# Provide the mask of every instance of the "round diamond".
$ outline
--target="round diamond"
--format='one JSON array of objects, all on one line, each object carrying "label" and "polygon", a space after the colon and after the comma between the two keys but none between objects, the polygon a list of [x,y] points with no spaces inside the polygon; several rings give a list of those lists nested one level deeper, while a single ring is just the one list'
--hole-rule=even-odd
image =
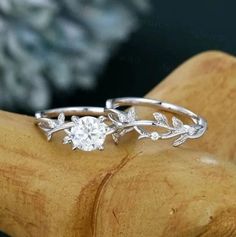
[{"label": "round diamond", "polygon": [[152,132],[151,135],[151,139],[154,141],[158,140],[160,137],[160,135],[156,132]]},{"label": "round diamond", "polygon": [[81,118],[76,122],[76,123],[74,127],[72,127],[70,133],[71,141],[75,147],[76,147],[84,151],[90,151],[95,150],[101,148],[104,142],[106,137],[107,125],[100,120],[96,118],[90,116],[86,116]]}]

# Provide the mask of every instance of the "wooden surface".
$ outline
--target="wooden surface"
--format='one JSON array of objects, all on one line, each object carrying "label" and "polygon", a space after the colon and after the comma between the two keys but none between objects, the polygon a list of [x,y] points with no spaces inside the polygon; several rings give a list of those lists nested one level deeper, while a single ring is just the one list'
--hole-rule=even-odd
[{"label": "wooden surface", "polygon": [[[147,97],[162,99],[184,106],[200,114],[208,120],[209,126],[208,132],[203,138],[185,143],[181,148],[172,148],[169,141],[161,141],[153,142],[149,140],[136,141],[137,135],[127,135],[118,146],[114,145],[111,140],[107,141],[104,152],[97,152],[87,153],[78,151],[72,152],[70,146],[61,145],[58,137],[49,143],[33,124],[34,118],[4,112],[0,112],[0,229],[14,237],[151,237],[225,237],[231,237],[236,236],[236,80],[236,59],[228,55],[217,52],[207,52],[192,58],[176,70],[159,85],[150,92]],[[150,111],[142,109],[143,117],[150,117]]]}]

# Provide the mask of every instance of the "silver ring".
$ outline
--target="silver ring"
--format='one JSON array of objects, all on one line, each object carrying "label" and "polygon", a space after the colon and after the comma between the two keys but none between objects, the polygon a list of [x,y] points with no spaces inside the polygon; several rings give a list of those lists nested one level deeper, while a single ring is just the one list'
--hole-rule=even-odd
[{"label": "silver ring", "polygon": [[[168,139],[175,138],[172,146],[178,146],[184,143],[188,139],[195,139],[201,137],[205,132],[207,128],[207,124],[206,120],[187,109],[183,107],[166,102],[157,100],[143,98],[127,97],[122,98],[118,98],[112,99],[107,100],[106,105],[107,110],[112,114],[108,115],[115,125],[121,127],[113,134],[113,138],[116,142],[122,136],[126,133],[131,131],[135,129],[139,135],[138,139],[149,138],[153,140],[164,139]],[[133,107],[127,111],[129,112],[119,112],[118,108],[123,106],[136,106],[147,106],[156,108],[159,110],[161,110],[184,116],[191,120],[193,122],[190,124],[185,124],[178,118],[174,116],[172,118],[171,124],[163,113],[157,112],[153,113],[154,120],[139,120]],[[143,128],[148,126],[149,127],[161,128],[165,130],[164,132],[158,131],[149,132]]]},{"label": "silver ring", "polygon": [[[79,149],[85,151],[102,150],[104,149],[103,145],[107,135],[114,133],[117,129],[116,126],[109,121],[108,113],[114,113],[100,107],[70,107],[66,108],[60,108],[42,111],[36,113],[35,116],[39,127],[45,134],[50,141],[53,134],[63,130],[66,134],[63,140],[64,144],[72,143],[72,149]],[[67,116],[71,117],[70,120],[66,120]],[[113,110],[117,113],[119,111]]]}]

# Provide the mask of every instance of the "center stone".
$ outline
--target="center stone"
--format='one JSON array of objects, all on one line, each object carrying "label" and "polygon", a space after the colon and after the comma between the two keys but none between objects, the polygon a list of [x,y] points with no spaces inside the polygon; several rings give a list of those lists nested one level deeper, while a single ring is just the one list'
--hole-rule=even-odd
[{"label": "center stone", "polygon": [[92,151],[101,148],[106,138],[107,126],[104,122],[101,121],[97,118],[89,116],[85,116],[85,117],[80,118],[76,123],[71,129],[71,140],[74,146],[84,151]]}]

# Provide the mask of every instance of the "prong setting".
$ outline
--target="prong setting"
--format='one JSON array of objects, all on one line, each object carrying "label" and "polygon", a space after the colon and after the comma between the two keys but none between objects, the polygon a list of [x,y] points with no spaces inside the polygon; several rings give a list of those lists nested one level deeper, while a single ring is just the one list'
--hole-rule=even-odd
[{"label": "prong setting", "polygon": [[104,116],[99,116],[99,118],[98,118],[100,122],[103,122],[107,120],[108,119]]},{"label": "prong setting", "polygon": [[101,121],[101,118],[97,118],[89,116],[87,116],[80,118],[74,116],[73,119],[74,125],[70,129],[66,131],[67,135],[64,139],[65,144],[71,143],[72,145],[72,149],[79,149],[85,151],[102,150],[103,148],[103,144],[105,140],[107,132],[107,125]]},{"label": "prong setting", "polygon": [[75,123],[75,124],[78,123],[80,118],[77,116],[72,116],[71,119],[71,121]]},{"label": "prong setting", "polygon": [[98,146],[98,150],[103,151],[104,150],[104,146],[102,144],[99,148]]}]

